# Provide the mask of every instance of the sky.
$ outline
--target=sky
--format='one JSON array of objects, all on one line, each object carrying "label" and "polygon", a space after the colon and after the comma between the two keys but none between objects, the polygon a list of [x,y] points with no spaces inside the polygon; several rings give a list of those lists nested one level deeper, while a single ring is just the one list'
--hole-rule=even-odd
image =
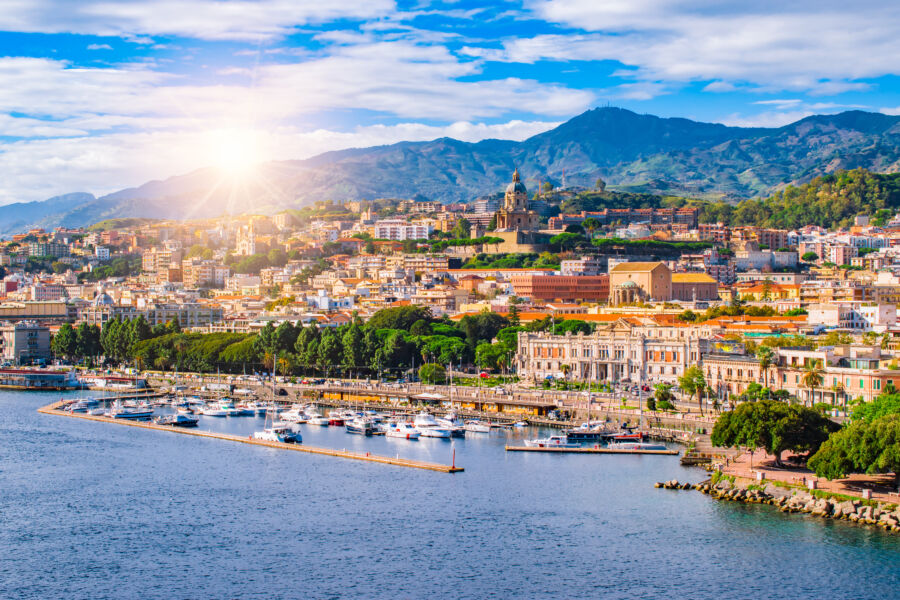
[{"label": "sky", "polygon": [[526,139],[593,107],[611,105],[639,112],[744,126],[778,127],[808,115],[859,109],[900,115],[900,2],[816,0],[733,2],[642,0],[409,1],[393,0],[0,0],[0,204],[41,200],[78,190],[100,194],[213,165],[237,175],[257,161],[301,159],[331,150],[451,136],[468,142],[487,138]]}]

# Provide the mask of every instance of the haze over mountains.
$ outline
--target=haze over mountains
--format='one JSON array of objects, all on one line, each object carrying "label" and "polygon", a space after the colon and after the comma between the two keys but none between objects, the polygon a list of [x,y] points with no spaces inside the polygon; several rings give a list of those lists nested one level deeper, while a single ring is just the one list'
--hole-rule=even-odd
[{"label": "haze over mountains", "polygon": [[216,168],[207,168],[96,198],[86,193],[73,193],[43,201],[0,206],[0,233],[18,232],[32,226],[82,226],[113,217],[143,217],[183,219],[213,217],[225,213],[270,212],[303,206],[319,200],[341,201],[362,198],[423,196],[445,202],[459,202],[499,190],[508,182],[513,168],[518,166],[531,190],[540,180],[592,187],[599,176],[610,185],[691,196],[739,198],[765,195],[790,183],[801,183],[834,170],[862,167],[877,172],[900,171],[900,117],[859,111],[809,117],[779,128],[745,128],[637,114],[620,108],[598,108],[586,112],[549,131],[519,142],[496,140],[469,143],[447,138],[325,153],[306,160],[263,163],[251,179],[231,179]]}]

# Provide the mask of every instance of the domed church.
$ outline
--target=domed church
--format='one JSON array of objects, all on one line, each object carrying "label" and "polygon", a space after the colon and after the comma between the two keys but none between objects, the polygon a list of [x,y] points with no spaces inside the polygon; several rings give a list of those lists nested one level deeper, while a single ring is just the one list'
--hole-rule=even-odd
[{"label": "domed church", "polygon": [[539,217],[535,211],[529,209],[527,190],[521,180],[517,169],[515,169],[511,183],[506,187],[503,206],[496,214],[496,231],[531,231],[538,229]]}]

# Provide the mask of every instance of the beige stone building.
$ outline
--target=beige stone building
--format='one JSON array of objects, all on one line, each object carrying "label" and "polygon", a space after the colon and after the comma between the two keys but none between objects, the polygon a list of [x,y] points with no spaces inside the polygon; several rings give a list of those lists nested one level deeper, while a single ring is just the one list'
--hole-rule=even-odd
[{"label": "beige stone building", "polygon": [[640,301],[669,301],[672,297],[672,272],[663,262],[627,262],[615,265],[610,271],[610,304],[615,305]]},{"label": "beige stone building", "polygon": [[635,319],[624,318],[600,327],[591,335],[551,335],[545,332],[523,332],[519,334],[516,360],[518,373],[521,378],[538,380],[550,377],[582,381],[604,381],[617,382],[626,381],[675,382],[689,366],[696,364],[707,347],[708,332],[702,328],[693,326],[671,327],[637,323]]},{"label": "beige stone building", "polygon": [[503,206],[496,214],[496,230],[501,231],[531,231],[538,229],[539,217],[535,211],[529,210],[529,206],[526,187],[521,181],[517,168],[513,175],[513,179],[506,189]]}]

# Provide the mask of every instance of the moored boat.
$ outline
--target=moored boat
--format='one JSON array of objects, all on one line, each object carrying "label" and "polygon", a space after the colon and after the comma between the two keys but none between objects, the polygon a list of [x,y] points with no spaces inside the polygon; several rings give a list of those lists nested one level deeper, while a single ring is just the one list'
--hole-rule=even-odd
[{"label": "moored boat", "polygon": [[164,415],[158,416],[152,421],[156,424],[177,427],[183,427],[188,428],[197,426],[199,419],[195,417],[188,416],[184,414],[176,414],[174,415]]},{"label": "moored boat", "polygon": [[567,437],[565,436],[554,435],[547,438],[542,438],[530,440],[525,440],[524,444],[528,447],[547,448],[580,448],[579,444],[568,441]]},{"label": "moored boat", "polygon": [[345,424],[347,433],[358,434],[369,436],[374,433],[374,425],[371,420],[360,416],[358,416]]},{"label": "moored boat", "polygon": [[411,424],[406,422],[395,422],[388,424],[385,433],[386,437],[413,440],[418,440],[420,436],[420,432]]}]

